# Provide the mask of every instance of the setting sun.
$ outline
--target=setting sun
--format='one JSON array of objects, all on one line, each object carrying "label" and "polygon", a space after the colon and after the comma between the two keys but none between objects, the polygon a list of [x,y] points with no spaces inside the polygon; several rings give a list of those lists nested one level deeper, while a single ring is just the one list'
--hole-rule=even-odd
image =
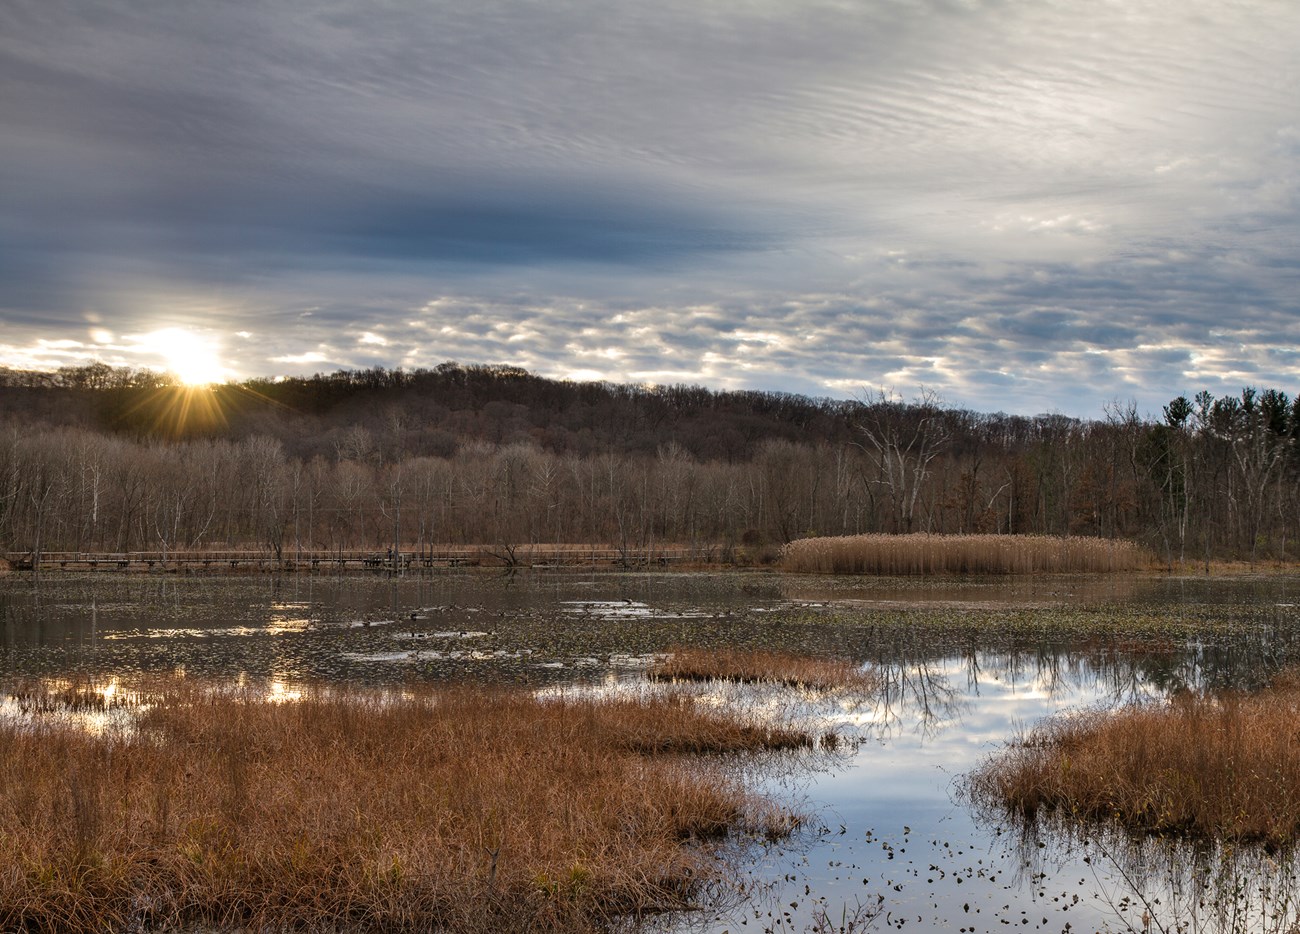
[{"label": "setting sun", "polygon": [[222,382],[227,378],[228,369],[220,362],[217,343],[192,331],[182,328],[167,328],[144,335],[140,340],[141,346],[164,358],[168,369],[187,385],[199,386]]}]

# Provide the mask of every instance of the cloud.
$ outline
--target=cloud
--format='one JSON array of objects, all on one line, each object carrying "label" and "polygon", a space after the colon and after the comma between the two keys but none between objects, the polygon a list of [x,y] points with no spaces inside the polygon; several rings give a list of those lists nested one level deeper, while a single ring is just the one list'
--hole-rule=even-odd
[{"label": "cloud", "polygon": [[258,333],[258,341],[228,341],[229,366],[250,375],[279,367],[502,360],[549,372],[845,394],[856,385],[932,386],[970,407],[1095,414],[1104,398],[1128,394],[1152,406],[1186,389],[1236,390],[1240,381],[1300,390],[1296,353],[1287,341],[1300,319],[1300,76],[1300,8],[1286,0],[1003,3],[906,0],[865,4],[664,0],[656,4],[485,2],[331,6],[292,0],[272,6],[63,0],[20,7],[0,32],[0,316],[8,360],[51,365],[65,354],[101,352],[106,343],[59,349],[50,341],[86,339],[89,313],[111,335],[180,326]]}]

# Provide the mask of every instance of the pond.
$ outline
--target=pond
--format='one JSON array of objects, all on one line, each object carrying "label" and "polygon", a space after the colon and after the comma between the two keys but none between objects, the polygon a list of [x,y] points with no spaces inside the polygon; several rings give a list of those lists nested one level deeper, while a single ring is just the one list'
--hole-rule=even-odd
[{"label": "pond", "polygon": [[1043,577],[930,581],[821,578],[761,573],[449,572],[409,577],[273,577],[71,576],[32,582],[14,577],[0,580],[0,671],[6,680],[83,673],[104,679],[144,672],[176,672],[263,685],[272,695],[309,680],[383,685],[460,681],[602,691],[638,689],[652,655],[674,646],[767,648],[848,658],[879,670],[882,686],[867,699],[749,692],[740,702],[782,706],[856,741],[831,754],[773,757],[754,770],[759,786],[810,815],[809,828],[794,839],[746,854],[734,896],[714,911],[654,919],[650,930],[710,932],[899,929],[920,930],[1284,930],[1296,919],[1295,865],[1278,854],[1208,853],[1101,833],[1081,836],[1067,828],[1018,831],[971,806],[962,793],[962,777],[1018,733],[1048,715],[1066,710],[1160,699],[1184,688],[1261,685],[1275,671],[1300,660],[1300,578]]}]

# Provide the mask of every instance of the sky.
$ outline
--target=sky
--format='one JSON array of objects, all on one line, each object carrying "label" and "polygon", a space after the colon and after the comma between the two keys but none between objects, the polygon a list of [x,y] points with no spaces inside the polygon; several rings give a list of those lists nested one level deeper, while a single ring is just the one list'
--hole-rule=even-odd
[{"label": "sky", "polygon": [[175,369],[196,380],[459,363],[506,363],[558,378],[775,390],[847,398],[885,389],[910,399],[928,391],[964,409],[1096,417],[1117,401],[1150,413],[1181,392],[1237,393],[1244,385],[1300,392],[1300,2],[1292,0],[420,0],[6,0],[0,7],[0,365],[45,369],[90,361]]}]

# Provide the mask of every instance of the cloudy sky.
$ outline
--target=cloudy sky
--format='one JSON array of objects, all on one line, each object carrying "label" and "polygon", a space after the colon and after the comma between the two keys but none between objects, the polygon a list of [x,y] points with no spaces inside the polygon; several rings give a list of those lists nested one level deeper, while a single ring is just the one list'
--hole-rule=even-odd
[{"label": "cloudy sky", "polygon": [[1300,4],[1293,0],[391,0],[6,0],[0,8],[0,363],[45,368],[92,359],[234,377],[363,367],[505,362],[557,377],[774,389],[845,397],[883,386],[913,397],[924,387],[970,409],[1100,415],[1107,400],[1134,400],[1149,413],[1181,391],[1237,392],[1244,384],[1300,391]]}]

